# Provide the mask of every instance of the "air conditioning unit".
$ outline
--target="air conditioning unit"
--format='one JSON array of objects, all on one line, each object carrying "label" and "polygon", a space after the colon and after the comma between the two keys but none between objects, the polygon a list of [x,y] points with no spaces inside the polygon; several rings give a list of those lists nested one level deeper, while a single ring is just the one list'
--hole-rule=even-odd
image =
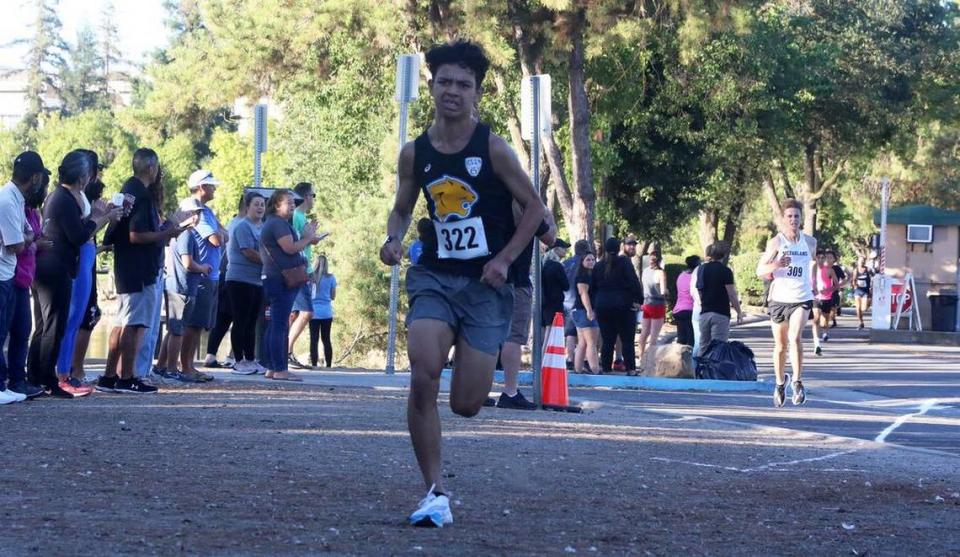
[{"label": "air conditioning unit", "polygon": [[933,225],[907,225],[907,243],[932,243],[933,241],[932,235],[933,229]]}]

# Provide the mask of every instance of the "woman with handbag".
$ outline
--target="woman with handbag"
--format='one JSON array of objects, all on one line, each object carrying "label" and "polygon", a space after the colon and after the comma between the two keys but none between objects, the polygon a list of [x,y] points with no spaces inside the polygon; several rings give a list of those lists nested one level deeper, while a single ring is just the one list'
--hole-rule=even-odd
[{"label": "woman with handbag", "polygon": [[267,216],[261,229],[260,252],[263,265],[263,290],[268,303],[268,320],[263,340],[260,362],[267,370],[266,377],[274,380],[303,381],[300,377],[288,371],[287,346],[289,327],[289,318],[297,292],[307,281],[306,262],[301,253],[306,246],[317,243],[316,222],[307,222],[299,239],[291,224],[295,206],[293,194],[288,190],[277,190],[269,199],[266,210]]}]

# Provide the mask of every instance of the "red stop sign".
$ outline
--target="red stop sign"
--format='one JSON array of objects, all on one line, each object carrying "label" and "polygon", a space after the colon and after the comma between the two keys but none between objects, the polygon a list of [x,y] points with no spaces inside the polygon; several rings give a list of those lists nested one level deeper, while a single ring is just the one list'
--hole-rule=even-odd
[{"label": "red stop sign", "polygon": [[891,313],[896,313],[901,298],[903,298],[903,306],[902,310],[905,312],[909,310],[912,306],[913,292],[907,289],[906,289],[904,284],[899,284],[895,283],[891,285]]}]

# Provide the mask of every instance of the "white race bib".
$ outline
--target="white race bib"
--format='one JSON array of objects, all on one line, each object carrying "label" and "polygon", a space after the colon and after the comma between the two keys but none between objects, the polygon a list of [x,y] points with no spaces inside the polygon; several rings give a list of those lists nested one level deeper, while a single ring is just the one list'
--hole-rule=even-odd
[{"label": "white race bib", "polygon": [[489,255],[482,219],[477,217],[444,223],[434,221],[438,243],[438,259],[450,259],[469,260]]}]

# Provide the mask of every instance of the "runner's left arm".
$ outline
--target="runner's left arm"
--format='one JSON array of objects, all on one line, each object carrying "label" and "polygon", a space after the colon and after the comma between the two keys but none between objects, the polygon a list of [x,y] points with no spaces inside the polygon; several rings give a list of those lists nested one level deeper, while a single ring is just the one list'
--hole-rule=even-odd
[{"label": "runner's left arm", "polygon": [[546,210],[528,176],[522,167],[515,153],[501,136],[490,134],[489,150],[494,172],[506,186],[515,200],[523,209],[521,218],[511,239],[484,267],[482,281],[497,289],[505,283],[510,265],[521,253],[543,220]]},{"label": "runner's left arm", "polygon": [[810,262],[810,269],[809,269],[813,294],[815,298],[819,293],[817,277],[818,265],[816,257],[812,255],[817,254],[817,240],[811,236],[808,236],[807,244],[811,255]]}]

